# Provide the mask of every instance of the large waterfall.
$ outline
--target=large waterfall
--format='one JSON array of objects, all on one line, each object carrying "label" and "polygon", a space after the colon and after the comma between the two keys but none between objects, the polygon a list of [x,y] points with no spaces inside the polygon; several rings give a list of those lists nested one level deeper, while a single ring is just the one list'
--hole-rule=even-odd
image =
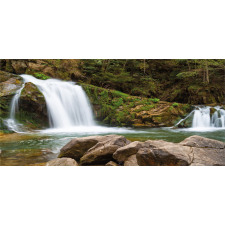
[{"label": "large waterfall", "polygon": [[[21,75],[24,81],[24,83],[31,82],[36,85],[39,90],[44,95],[48,112],[48,115],[51,128],[68,128],[76,126],[94,126],[95,124],[93,117],[92,110],[87,97],[81,86],[76,85],[72,82],[68,82],[62,81],[55,79],[41,80],[34,77],[30,75]],[[16,93],[13,99],[11,104],[11,108],[10,117],[7,122],[9,128],[15,131],[18,131],[18,125],[15,119],[15,113],[18,108],[18,103],[21,92],[24,86]]]}]

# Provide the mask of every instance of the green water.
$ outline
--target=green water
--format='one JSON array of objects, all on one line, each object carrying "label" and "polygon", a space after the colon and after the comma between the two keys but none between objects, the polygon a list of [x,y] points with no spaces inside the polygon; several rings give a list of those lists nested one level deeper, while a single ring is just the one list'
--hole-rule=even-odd
[{"label": "green water", "polygon": [[[37,165],[48,161],[57,157],[59,150],[73,138],[94,135],[104,135],[111,134],[114,132],[104,133],[98,134],[98,132],[90,133],[83,133],[75,132],[77,133],[70,132],[72,133],[42,133],[10,134],[3,137],[0,136],[0,147],[1,151],[0,158],[0,165],[16,166],[31,165]],[[215,130],[201,131],[194,131],[182,129],[158,128],[150,128],[148,129],[134,129],[126,131],[127,130],[118,130],[114,133],[120,134],[132,141],[138,140],[143,141],[151,139],[153,140],[158,139],[177,143],[192,135],[197,135],[218,140],[225,142],[225,130],[219,129]]]}]

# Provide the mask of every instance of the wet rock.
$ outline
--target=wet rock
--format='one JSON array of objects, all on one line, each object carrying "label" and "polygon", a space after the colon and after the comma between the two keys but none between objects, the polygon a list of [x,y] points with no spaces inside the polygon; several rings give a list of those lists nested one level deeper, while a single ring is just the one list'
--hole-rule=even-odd
[{"label": "wet rock", "polygon": [[74,159],[68,158],[57,158],[52,160],[48,162],[47,162],[46,166],[78,166],[78,164]]},{"label": "wet rock", "polygon": [[137,153],[139,149],[145,146],[147,144],[142,142],[136,141],[134,141],[127,145],[116,150],[117,151],[113,154],[113,158],[117,160],[119,162],[123,162],[130,156]]},{"label": "wet rock", "polygon": [[73,139],[60,150],[59,158],[65,157],[69,157],[74,159],[76,160],[80,160],[80,159],[84,154],[86,152],[95,145],[100,142],[109,140],[115,136],[116,135],[108,135],[104,136],[91,136],[87,137],[75,138]]},{"label": "wet rock", "polygon": [[138,151],[136,156],[137,158],[138,165],[143,166],[186,166],[192,163],[192,151],[189,147],[178,144],[168,142],[159,140],[160,141],[146,141],[151,145],[147,148],[142,148]]},{"label": "wet rock", "polygon": [[125,166],[139,166],[137,162],[136,154],[130,156],[125,160],[124,165]]},{"label": "wet rock", "polygon": [[224,149],[225,147],[225,143],[220,141],[215,140],[203,137],[195,135],[190,137],[189,137],[182,141],[180,144],[186,146],[202,148],[209,148],[220,149]]},{"label": "wet rock", "polygon": [[113,153],[119,148],[124,146],[130,143],[125,137],[116,135],[112,135],[110,139],[105,141],[99,142],[85,153],[80,160],[80,163],[83,165],[90,165],[97,164],[106,163],[109,161],[111,161]]},{"label": "wet rock", "polygon": [[105,166],[119,166],[116,162],[112,161],[111,161],[107,163],[106,162]]}]

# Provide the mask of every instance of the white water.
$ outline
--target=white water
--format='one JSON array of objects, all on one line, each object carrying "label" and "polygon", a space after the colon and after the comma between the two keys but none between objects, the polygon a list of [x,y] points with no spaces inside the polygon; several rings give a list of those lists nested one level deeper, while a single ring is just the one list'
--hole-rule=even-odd
[{"label": "white water", "polygon": [[[192,125],[193,128],[210,128],[208,127],[215,128],[225,128],[225,110],[219,107],[220,106],[212,107],[207,106],[205,107],[197,107],[194,112],[193,120]],[[210,110],[212,110],[212,109],[216,111],[214,113],[210,115]]]},{"label": "white water", "polygon": [[39,90],[44,95],[48,112],[48,116],[51,128],[62,129],[80,126],[94,126],[95,124],[93,117],[92,110],[87,97],[81,86],[76,85],[72,82],[68,82],[62,81],[55,79],[41,80],[37,79],[30,75],[21,75],[24,81],[22,88],[16,93],[12,100],[10,114],[10,118],[6,121],[8,126],[12,130],[17,131],[21,131],[15,118],[15,114],[18,110],[19,100],[22,90],[26,82],[31,82],[36,85]]},{"label": "white water", "polygon": [[87,97],[84,91],[81,86],[77,85],[73,82],[68,82],[55,79],[41,80],[37,79],[30,75],[21,75],[24,81],[22,88],[16,93],[12,100],[11,105],[10,118],[5,121],[10,130],[17,132],[24,132],[22,125],[17,122],[15,118],[15,114],[19,109],[19,99],[22,91],[25,85],[25,83],[30,82],[34,84],[40,91],[44,95],[48,112],[48,116],[50,124],[50,128],[45,130],[39,130],[39,132],[44,133],[66,133],[89,134],[118,133],[132,133],[137,132],[127,128],[119,128],[111,127],[97,126],[94,120],[92,111],[91,106]]},{"label": "white water", "polygon": [[23,126],[17,122],[15,116],[17,110],[18,112],[19,108],[19,99],[22,91],[25,85],[24,83],[22,86],[16,93],[12,99],[10,109],[11,109],[10,111],[10,115],[9,120],[8,118],[5,122],[9,129],[10,130],[17,132],[22,132],[21,126]]},{"label": "white water", "polygon": [[[191,131],[211,131],[221,129],[225,129],[225,110],[223,109],[219,106],[214,107],[206,106],[196,106],[196,108],[185,118],[179,121],[175,126],[179,125],[181,123],[192,115],[193,115],[192,123],[192,127],[188,129]],[[211,113],[213,109],[216,112]]]}]

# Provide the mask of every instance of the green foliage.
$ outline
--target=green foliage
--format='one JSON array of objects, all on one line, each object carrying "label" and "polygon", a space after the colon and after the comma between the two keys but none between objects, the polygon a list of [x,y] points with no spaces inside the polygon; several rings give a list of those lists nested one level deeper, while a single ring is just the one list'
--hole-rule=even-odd
[{"label": "green foliage", "polygon": [[178,107],[179,104],[175,102],[175,103],[172,104],[173,107]]},{"label": "green foliage", "polygon": [[44,80],[50,79],[51,77],[44,75],[46,74],[38,73],[34,73],[34,76],[39,79]]},{"label": "green foliage", "polygon": [[152,98],[154,99],[150,99],[152,102],[157,103],[161,100],[157,98]]}]

